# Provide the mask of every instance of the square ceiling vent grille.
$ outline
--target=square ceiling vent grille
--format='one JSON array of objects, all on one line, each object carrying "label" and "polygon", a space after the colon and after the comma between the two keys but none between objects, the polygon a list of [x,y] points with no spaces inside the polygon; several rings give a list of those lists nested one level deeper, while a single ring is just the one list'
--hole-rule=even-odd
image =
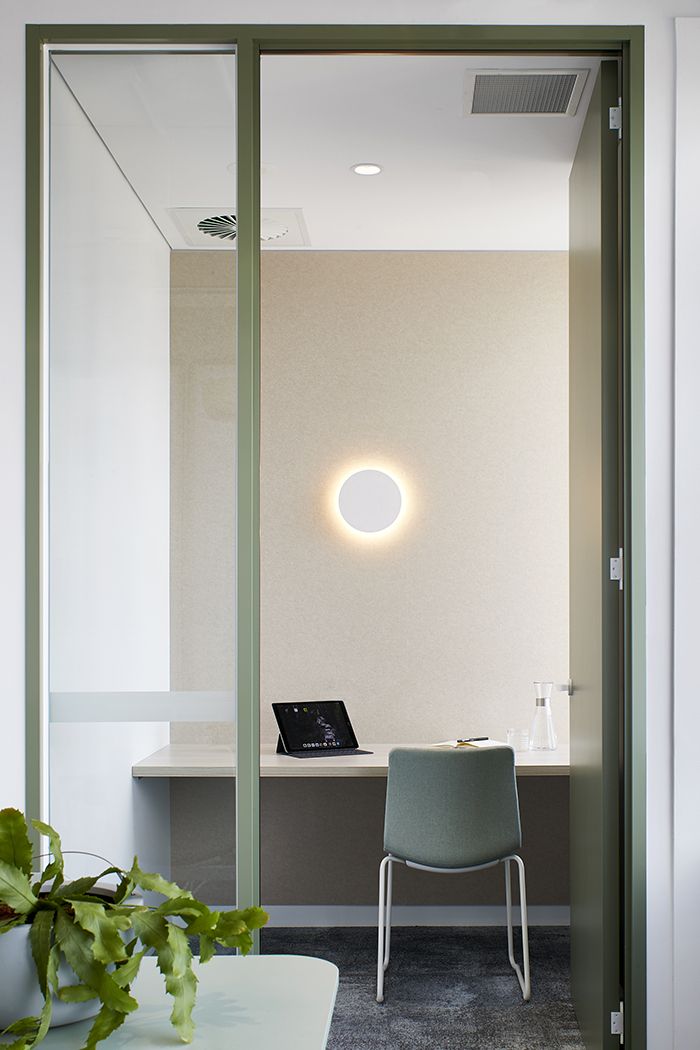
[{"label": "square ceiling vent grille", "polygon": [[[237,241],[237,218],[235,206],[224,207],[170,208],[168,211],[188,247],[200,249],[234,249]],[[261,208],[261,248],[280,247],[304,247],[310,244],[301,208]]]},{"label": "square ceiling vent grille", "polygon": [[575,116],[587,78],[588,70],[469,70],[465,77],[464,115],[536,115]]}]

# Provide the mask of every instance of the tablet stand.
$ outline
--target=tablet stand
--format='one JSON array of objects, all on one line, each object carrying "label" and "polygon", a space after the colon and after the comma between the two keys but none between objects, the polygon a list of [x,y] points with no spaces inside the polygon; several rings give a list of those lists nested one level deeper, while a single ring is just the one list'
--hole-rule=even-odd
[{"label": "tablet stand", "polygon": [[334,749],[325,750],[321,749],[315,750],[288,752],[285,748],[280,734],[278,738],[276,749],[276,753],[286,755],[297,758],[326,757],[330,757],[334,754],[346,755],[351,754],[362,755],[371,754],[374,752],[358,749],[350,748],[337,751]]}]

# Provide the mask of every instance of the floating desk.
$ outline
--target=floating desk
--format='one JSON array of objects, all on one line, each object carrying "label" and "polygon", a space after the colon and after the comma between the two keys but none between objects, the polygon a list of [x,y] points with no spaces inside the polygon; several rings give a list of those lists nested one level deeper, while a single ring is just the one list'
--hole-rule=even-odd
[{"label": "floating desk", "polygon": [[[372,905],[372,914],[376,913],[376,873],[381,854],[388,755],[394,745],[362,743],[373,754],[296,759],[267,750],[261,754],[261,854],[262,900],[273,909],[300,906],[299,920],[275,919],[293,925],[316,925],[316,915],[330,915],[329,926],[345,923],[333,918],[335,908]],[[221,857],[235,857],[235,765],[233,748],[227,746],[174,744],[154,752],[132,765],[133,784],[142,793],[169,788],[171,816],[166,825],[177,828],[180,813],[190,831],[186,837],[175,835],[172,841],[172,877],[220,901],[222,884],[227,885]],[[515,754],[531,905],[552,904],[560,909],[568,903],[568,748],[551,752],[524,752]],[[459,880],[431,880],[427,886],[419,876],[397,884],[398,905],[501,905],[502,875],[494,870],[470,876],[466,896]],[[201,858],[212,857],[218,868],[210,877]],[[341,827],[344,846],[340,849],[337,828]],[[455,924],[463,921],[455,911]]]},{"label": "floating desk", "polygon": [[[420,745],[366,744],[372,754],[345,756],[328,756],[298,759],[268,751],[262,752],[260,758],[260,777],[387,777],[388,753],[396,746],[416,746]],[[196,745],[174,744],[160,749],[132,766],[132,775],[139,778],[216,777],[235,777],[234,749],[221,745]],[[567,776],[569,772],[569,750],[563,747],[553,752],[516,752],[516,771],[518,776]]]},{"label": "floating desk", "polygon": [[[320,959],[298,956],[217,956],[203,966],[195,959],[194,968],[199,980],[193,1017],[196,1027],[192,1050],[280,1050],[322,1050],[326,1047],[338,982],[338,971],[335,965]],[[103,1044],[106,1050],[152,1050],[156,1047],[183,1046],[169,1020],[173,1000],[165,993],[163,976],[157,971],[155,958],[145,958],[133,989],[140,1008]],[[92,1024],[91,1020],[51,1029],[43,1044],[46,1050],[73,1050],[82,1045]]]}]

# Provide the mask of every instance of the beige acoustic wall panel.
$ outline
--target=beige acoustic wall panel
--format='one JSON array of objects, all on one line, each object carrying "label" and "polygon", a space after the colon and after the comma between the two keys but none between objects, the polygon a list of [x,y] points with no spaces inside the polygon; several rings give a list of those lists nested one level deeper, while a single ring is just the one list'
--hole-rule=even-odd
[{"label": "beige acoustic wall panel", "polygon": [[[235,253],[189,252],[171,253],[170,370],[171,510],[170,587],[171,647],[170,657],[171,689],[186,691],[235,691],[235,558],[236,446]],[[190,723],[171,727],[172,741],[220,742],[233,740],[233,724]]]},{"label": "beige acoustic wall panel", "polygon": [[[533,708],[532,678],[568,678],[568,474],[567,261],[565,253],[365,253],[265,252],[262,261],[261,614],[262,742],[270,748],[276,735],[269,703],[277,700],[343,697],[362,741],[417,742],[488,733],[502,739],[508,726],[528,726]],[[201,295],[201,308],[172,309],[173,345],[184,382],[173,381],[174,416],[187,426],[183,400],[193,398],[192,377],[211,393],[213,417],[208,422],[210,465],[187,453],[189,438],[173,429],[174,527],[173,608],[174,688],[228,688],[234,663],[210,638],[232,629],[223,590],[232,570],[232,540],[218,519],[216,487],[229,485],[235,434],[234,412],[219,404],[217,340],[223,347],[233,318],[232,253],[188,252],[173,255],[173,303]],[[394,534],[377,543],[358,542],[342,528],[331,504],[341,475],[364,464],[393,468],[406,489],[406,512]],[[553,700],[560,737],[568,736],[568,699],[560,693]],[[184,532],[194,520],[198,523],[194,548]],[[174,733],[181,740],[195,727]],[[210,728],[207,739],[225,732]]]},{"label": "beige acoustic wall panel", "polygon": [[[346,700],[361,740],[420,742],[478,733],[503,738],[509,725],[527,725],[533,709],[532,678],[568,678],[567,258],[563,253],[265,253],[262,272],[261,595],[262,740],[269,746],[275,737],[270,701],[339,696]],[[335,486],[345,471],[366,464],[393,468],[405,487],[407,508],[399,529],[379,542],[357,542],[341,527],[332,507]],[[555,714],[560,735],[567,736],[568,699],[560,693]]]}]

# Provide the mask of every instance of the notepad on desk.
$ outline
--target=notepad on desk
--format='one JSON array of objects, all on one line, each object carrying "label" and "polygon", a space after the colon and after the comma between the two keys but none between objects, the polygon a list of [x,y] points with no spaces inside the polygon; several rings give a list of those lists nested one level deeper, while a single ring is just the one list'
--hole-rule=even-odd
[{"label": "notepad on desk", "polygon": [[465,738],[440,742],[432,746],[439,747],[464,748],[472,747],[483,748],[504,747],[508,745],[501,741],[486,737],[470,737]]}]

